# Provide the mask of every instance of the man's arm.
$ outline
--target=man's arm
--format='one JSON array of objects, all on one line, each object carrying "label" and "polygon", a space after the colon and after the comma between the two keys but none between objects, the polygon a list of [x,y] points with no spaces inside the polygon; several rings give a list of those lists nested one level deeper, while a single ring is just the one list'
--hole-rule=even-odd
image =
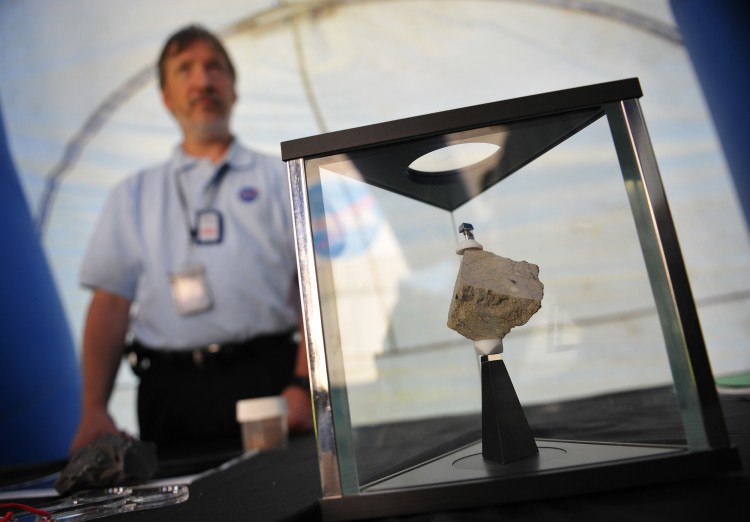
[{"label": "man's arm", "polygon": [[[298,386],[291,385],[285,388],[282,393],[287,402],[288,412],[287,419],[290,432],[295,433],[299,433],[309,431],[313,428],[312,415],[312,406],[310,390],[305,390]],[[294,374],[295,376],[308,377],[308,368],[305,335],[303,322],[300,319],[300,328],[301,338],[298,346]]]},{"label": "man's arm", "polygon": [[76,434],[71,445],[71,452],[91,442],[102,433],[115,433],[119,432],[107,409],[122,356],[127,329],[131,302],[125,298],[97,289],[94,293],[87,314],[83,338],[83,391],[81,420]]}]

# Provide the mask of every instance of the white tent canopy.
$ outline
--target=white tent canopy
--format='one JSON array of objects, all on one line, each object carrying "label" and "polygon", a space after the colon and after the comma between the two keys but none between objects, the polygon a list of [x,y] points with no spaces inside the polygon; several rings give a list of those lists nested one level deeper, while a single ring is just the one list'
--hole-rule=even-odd
[{"label": "white tent canopy", "polygon": [[[324,132],[515,97],[638,76],[644,91],[642,103],[678,233],[715,373],[727,373],[750,368],[750,322],[750,241],[704,100],[666,1],[464,0],[281,1],[239,0],[196,1],[92,0],[0,2],[0,96],[12,152],[31,206],[43,224],[43,240],[75,337],[79,340],[89,294],[77,285],[78,267],[89,235],[109,188],[128,174],[165,158],[180,138],[176,127],[161,105],[152,65],[166,36],[183,25],[197,22],[222,35],[237,66],[239,103],[232,122],[238,138],[252,148],[278,155],[281,141]],[[132,382],[127,372],[121,372],[122,389]],[[119,414],[126,425],[131,422],[129,411]]]}]

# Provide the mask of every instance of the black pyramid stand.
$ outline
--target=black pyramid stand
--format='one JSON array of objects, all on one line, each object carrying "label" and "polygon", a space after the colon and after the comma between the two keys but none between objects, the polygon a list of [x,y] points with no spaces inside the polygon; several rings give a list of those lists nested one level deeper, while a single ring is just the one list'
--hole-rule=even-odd
[{"label": "black pyramid stand", "polygon": [[504,465],[539,453],[534,437],[512,383],[504,362],[501,358],[483,355],[481,359],[482,405],[482,454],[485,459]]}]

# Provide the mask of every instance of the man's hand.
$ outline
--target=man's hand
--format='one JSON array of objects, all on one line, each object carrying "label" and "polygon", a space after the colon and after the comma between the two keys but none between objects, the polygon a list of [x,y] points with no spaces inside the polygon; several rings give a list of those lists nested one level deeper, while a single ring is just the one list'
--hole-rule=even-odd
[{"label": "man's hand", "polygon": [[288,427],[290,433],[302,433],[310,431],[313,427],[312,414],[312,407],[310,393],[297,386],[288,386],[283,390],[282,395],[286,400],[288,410],[287,415]]},{"label": "man's hand", "polygon": [[69,453],[72,455],[76,451],[82,447],[92,442],[99,436],[105,433],[119,434],[120,433],[111,417],[106,410],[101,410],[97,409],[83,414],[77,431],[72,441]]}]

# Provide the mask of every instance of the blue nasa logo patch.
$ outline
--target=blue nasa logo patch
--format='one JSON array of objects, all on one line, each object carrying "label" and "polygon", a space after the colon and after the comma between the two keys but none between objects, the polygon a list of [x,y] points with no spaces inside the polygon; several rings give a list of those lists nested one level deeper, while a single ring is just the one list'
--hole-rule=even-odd
[{"label": "blue nasa logo patch", "polygon": [[256,188],[250,187],[245,187],[240,190],[239,195],[240,199],[245,202],[251,202],[258,198],[259,192]]}]

